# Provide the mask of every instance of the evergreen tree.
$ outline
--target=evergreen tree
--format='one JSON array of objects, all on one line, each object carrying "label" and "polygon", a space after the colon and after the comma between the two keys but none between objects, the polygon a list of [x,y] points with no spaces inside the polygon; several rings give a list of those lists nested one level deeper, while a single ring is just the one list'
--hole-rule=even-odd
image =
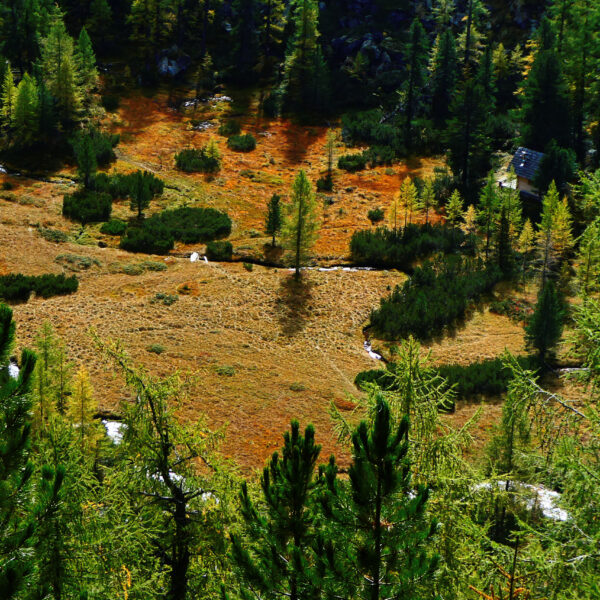
[{"label": "evergreen tree", "polygon": [[435,191],[433,186],[433,182],[431,179],[427,179],[422,189],[419,197],[419,201],[420,209],[425,212],[425,225],[429,225],[429,212],[435,208],[436,204]]},{"label": "evergreen tree", "polygon": [[410,177],[406,177],[402,182],[399,192],[398,203],[403,207],[404,213],[404,227],[413,222],[412,221],[413,213],[418,209],[418,193],[415,185]]},{"label": "evergreen tree", "polygon": [[258,61],[259,47],[258,16],[258,9],[255,0],[234,0],[232,4],[233,16],[232,75],[234,80],[243,83],[251,83],[256,77],[255,70]]},{"label": "evergreen tree", "polygon": [[521,254],[522,260],[522,270],[523,276],[525,275],[531,262],[536,247],[535,240],[535,234],[530,220],[528,218],[525,222],[519,237],[518,244],[518,249]]},{"label": "evergreen tree", "polygon": [[78,174],[82,181],[85,188],[89,188],[93,180],[97,170],[97,165],[96,150],[93,138],[89,132],[77,134],[71,141],[78,167]]},{"label": "evergreen tree", "polygon": [[112,29],[113,12],[111,7],[107,0],[92,0],[90,4],[90,13],[85,27],[89,31],[97,46],[101,49],[107,47],[107,39]]},{"label": "evergreen tree", "polygon": [[456,227],[463,218],[464,211],[463,206],[463,200],[458,190],[455,190],[451,196],[445,208],[447,222],[451,224],[451,226]]},{"label": "evergreen tree", "polygon": [[552,219],[553,239],[554,248],[560,257],[565,258],[571,251],[574,245],[574,240],[572,234],[572,219],[568,203],[567,198],[563,196],[563,199],[557,203]]},{"label": "evergreen tree", "polygon": [[47,87],[56,101],[61,121],[67,123],[77,120],[80,113],[82,101],[82,92],[78,82],[79,76],[72,38],[68,35],[62,18],[56,16],[47,36],[41,40],[42,54],[42,69]]},{"label": "evergreen tree", "polygon": [[[542,46],[536,55],[525,84],[523,105],[521,115],[521,141],[524,146],[543,152],[551,141],[555,140],[558,145],[563,148],[571,148],[571,140],[570,107],[567,84],[557,55],[552,41],[551,47]],[[551,44],[549,40],[544,44]]]},{"label": "evergreen tree", "polygon": [[409,40],[404,53],[407,64],[407,77],[403,86],[404,106],[404,142],[406,147],[409,151],[412,146],[412,128],[413,120],[418,111],[426,79],[426,73],[428,46],[427,36],[420,21],[416,18],[411,25],[409,32]]},{"label": "evergreen tree", "polygon": [[543,198],[541,219],[537,233],[537,241],[541,262],[542,286],[544,286],[549,272],[554,266],[558,257],[558,253],[556,249],[555,232],[555,215],[560,202],[558,191],[552,181],[547,193]]},{"label": "evergreen tree", "polygon": [[85,98],[97,86],[98,80],[98,74],[96,66],[96,59],[90,38],[85,28],[82,28],[78,40],[75,56],[79,79],[79,83]]},{"label": "evergreen tree", "polygon": [[30,146],[36,141],[39,130],[39,96],[35,80],[26,73],[18,86],[14,111],[14,130],[16,143],[20,146]]},{"label": "evergreen tree", "polygon": [[319,483],[315,469],[321,446],[315,444],[313,427],[309,425],[302,437],[298,422],[292,421],[291,432],[284,433],[284,444],[281,455],[276,451],[262,473],[261,484],[264,507],[254,503],[249,494],[247,484],[243,483],[240,495],[241,513],[245,523],[245,533],[243,537],[232,535],[232,557],[244,583],[240,591],[245,600],[257,597],[270,598],[288,597],[292,600],[320,597],[320,585],[316,567],[318,556],[315,551],[318,533],[315,515]]},{"label": "evergreen tree", "polygon": [[498,266],[504,275],[508,276],[512,273],[514,264],[514,258],[510,235],[510,223],[507,215],[507,211],[505,207],[502,207],[501,211],[496,244],[496,256]]},{"label": "evergreen tree", "polygon": [[330,496],[325,505],[325,517],[334,522],[342,522],[347,537],[338,540],[338,546],[344,550],[336,557],[341,563],[339,569],[345,579],[350,579],[357,589],[356,593],[344,597],[356,597],[366,600],[378,600],[386,598],[422,597],[423,586],[431,585],[431,578],[437,567],[440,557],[428,553],[427,547],[437,529],[437,523],[428,519],[424,513],[430,491],[419,484],[415,490],[411,482],[411,467],[409,459],[408,417],[404,417],[397,426],[393,425],[389,406],[380,391],[376,396],[371,428],[363,420],[352,436],[353,461],[349,469],[350,491],[349,503],[345,503],[332,477],[328,477]]},{"label": "evergreen tree", "polygon": [[564,308],[553,281],[548,279],[540,290],[535,310],[526,329],[526,338],[529,345],[537,351],[539,360],[543,363],[556,346],[562,335],[564,315]]},{"label": "evergreen tree", "polygon": [[485,238],[485,260],[488,261],[490,252],[492,238],[494,230],[495,219],[499,204],[497,193],[497,187],[493,172],[490,172],[487,179],[486,184],[480,196],[479,205],[478,218],[484,232]]},{"label": "evergreen tree", "polygon": [[[24,350],[21,357],[21,368],[17,379],[10,377],[5,368],[0,376],[0,474],[0,561],[0,596],[5,600],[24,598],[25,587],[31,587],[35,564],[29,548],[40,524],[44,522],[47,507],[56,499],[62,482],[62,473],[44,472],[42,485],[47,485],[50,491],[44,498],[35,498],[32,493],[32,476],[35,468],[30,460],[31,426],[31,403],[29,395],[36,358],[30,351]],[[12,312],[6,305],[0,305],[0,365],[7,365],[14,344],[15,324],[12,319]]]},{"label": "evergreen tree", "polygon": [[275,247],[275,235],[280,232],[283,224],[283,220],[280,202],[281,198],[278,194],[273,194],[267,205],[267,214],[265,224],[265,231],[267,234],[272,236],[272,247]]},{"label": "evergreen tree", "polygon": [[304,112],[312,110],[326,110],[328,102],[328,85],[326,67],[318,40],[319,36],[318,27],[318,6],[316,0],[295,0],[292,6],[292,22],[294,31],[285,60],[283,89],[286,106],[293,110]]},{"label": "evergreen tree", "polygon": [[458,61],[455,40],[451,30],[447,27],[437,38],[433,50],[430,69],[430,85],[432,89],[431,113],[434,123],[437,127],[442,127],[445,123],[450,114],[450,108],[455,92],[458,79]]},{"label": "evergreen tree", "polygon": [[600,287],[600,221],[596,220],[586,228],[579,241],[579,249],[577,257],[577,276],[581,295],[585,298],[591,293],[597,291]]},{"label": "evergreen tree", "polygon": [[263,72],[268,73],[272,71],[276,59],[280,54],[280,49],[283,44],[286,6],[282,0],[264,0],[261,13],[261,45],[264,56]]},{"label": "evergreen tree", "polygon": [[489,172],[491,164],[491,144],[489,126],[489,115],[485,90],[473,78],[469,78],[463,83],[456,96],[451,108],[452,116],[447,128],[447,140],[449,148],[448,161],[455,177],[460,181],[461,191],[467,200],[472,200],[478,190],[480,180]]},{"label": "evergreen tree", "polygon": [[149,207],[151,200],[157,195],[161,195],[164,184],[159,180],[160,184],[156,185],[157,178],[150,172],[138,170],[131,177],[131,183],[129,188],[130,204],[130,209],[137,212],[138,219],[142,219],[144,210]]},{"label": "evergreen tree", "polygon": [[300,268],[305,262],[309,251],[316,239],[318,225],[315,199],[311,184],[304,170],[300,170],[292,186],[291,202],[288,207],[287,216],[283,228],[284,247],[292,254],[296,280],[300,279]]},{"label": "evergreen tree", "polygon": [[542,194],[546,193],[551,182],[553,181],[560,193],[565,194],[568,192],[568,184],[575,178],[576,168],[575,154],[572,150],[561,148],[557,145],[556,141],[552,140],[546,149],[544,156],[540,162],[535,178],[534,183],[536,187]]},{"label": "evergreen tree", "polygon": [[8,62],[5,72],[2,84],[2,88],[0,114],[0,122],[3,134],[10,140],[12,135],[12,130],[14,122],[17,93],[14,83],[12,72]]}]

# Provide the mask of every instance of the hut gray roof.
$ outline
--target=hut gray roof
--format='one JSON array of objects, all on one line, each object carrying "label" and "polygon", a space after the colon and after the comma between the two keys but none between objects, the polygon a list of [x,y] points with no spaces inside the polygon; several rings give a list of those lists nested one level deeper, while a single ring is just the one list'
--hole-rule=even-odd
[{"label": "hut gray roof", "polygon": [[528,149],[523,147],[519,147],[509,165],[514,169],[516,175],[524,178],[528,180],[534,180],[541,161],[544,156],[543,153]]}]

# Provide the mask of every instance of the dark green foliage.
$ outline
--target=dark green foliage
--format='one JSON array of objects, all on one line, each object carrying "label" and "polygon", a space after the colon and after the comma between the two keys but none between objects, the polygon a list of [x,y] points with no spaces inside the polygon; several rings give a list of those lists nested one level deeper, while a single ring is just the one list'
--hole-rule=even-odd
[{"label": "dark green foliage", "polygon": [[314,441],[314,429],[310,424],[302,437],[297,420],[291,423],[291,432],[284,433],[284,444],[281,454],[274,452],[261,477],[262,504],[255,503],[250,497],[246,483],[242,485],[240,496],[241,512],[245,526],[243,535],[232,535],[232,559],[243,583],[240,591],[244,600],[251,598],[249,589],[258,590],[264,598],[288,597],[292,600],[319,597],[319,581],[316,568],[317,556],[315,540],[316,528],[315,512],[318,490],[315,466],[321,449]]},{"label": "dark green foliage", "polygon": [[81,189],[71,194],[64,195],[63,201],[62,214],[66,217],[73,220],[81,222],[83,225],[94,222],[107,221],[110,217],[112,209],[112,197],[108,194],[87,189]]},{"label": "dark green foliage", "polygon": [[173,235],[167,226],[158,220],[151,219],[147,219],[136,226],[128,227],[120,242],[120,248],[133,252],[138,252],[150,254],[166,254],[174,247],[174,239]]},{"label": "dark green foliage", "polygon": [[[41,517],[44,505],[31,505],[31,483],[34,467],[30,460],[31,416],[31,401],[28,395],[31,385],[31,378],[36,359],[34,354],[26,350],[22,352],[20,377],[16,380],[4,375],[13,347],[15,331],[15,324],[12,319],[12,311],[6,306],[0,304],[0,366],[3,372],[0,381],[0,440],[2,440],[0,456],[0,519],[2,525],[0,532],[0,595],[5,600],[24,597],[21,594],[26,584],[31,582],[35,564],[28,548],[38,526],[36,515],[38,511]],[[57,481],[57,492],[60,485]]]},{"label": "dark green foliage", "polygon": [[366,167],[367,162],[367,158],[364,153],[356,153],[354,154],[349,154],[340,156],[338,160],[338,168],[345,170],[349,172],[354,172],[362,170]]},{"label": "dark green foliage", "polygon": [[501,280],[502,274],[495,266],[485,267],[481,261],[468,260],[450,256],[433,262],[427,262],[421,267],[415,269],[414,275],[401,286],[397,286],[390,296],[381,300],[380,307],[371,313],[371,324],[384,339],[399,339],[412,335],[419,339],[428,339],[441,333],[446,326],[463,317],[470,302],[479,299],[481,295],[492,290],[495,284]]},{"label": "dark green foliage", "polygon": [[555,140],[552,140],[549,145],[545,150],[545,154],[540,163],[534,182],[535,185],[542,195],[546,193],[552,181],[554,181],[560,194],[567,194],[567,190],[568,184],[574,180],[577,168],[576,158],[573,150],[559,147]]},{"label": "dark green foliage", "polygon": [[217,157],[212,155],[208,152],[206,147],[199,149],[186,149],[176,154],[175,159],[177,168],[186,172],[201,172],[212,173],[218,171],[221,165],[221,160]]},{"label": "dark green foliage", "polygon": [[468,238],[459,228],[452,228],[440,225],[421,225],[410,224],[401,230],[396,231],[385,228],[379,228],[375,230],[358,230],[353,234],[350,244],[350,249],[353,262],[359,265],[408,270],[416,259],[435,252],[449,253],[458,251]]},{"label": "dark green foliage", "polygon": [[378,108],[374,110],[344,114],[342,118],[342,135],[345,142],[350,145],[367,144],[371,144],[381,146],[397,147],[400,142],[398,128],[392,123],[388,122],[382,123],[383,113]]},{"label": "dark green foliage", "polygon": [[119,143],[120,137],[118,134],[103,133],[97,128],[92,127],[87,130],[80,132],[72,138],[71,142],[80,173],[86,187],[89,187],[98,165],[105,166],[115,159],[114,147]]},{"label": "dark green foliage", "polygon": [[134,173],[127,176],[128,180],[128,189],[130,200],[130,207],[132,211],[137,211],[138,218],[142,219],[143,210],[149,206],[150,202],[154,197],[162,194],[164,189],[164,182],[149,172],[139,170]]},{"label": "dark green foliage", "polygon": [[106,94],[101,96],[101,102],[104,109],[109,112],[115,112],[119,108],[120,102],[120,96],[113,94]]},{"label": "dark green foliage", "polygon": [[228,138],[227,142],[227,146],[231,149],[235,151],[244,152],[250,152],[256,148],[256,141],[254,137],[250,134],[244,134],[242,135],[234,135]]},{"label": "dark green foliage", "polygon": [[37,276],[27,276],[20,274],[9,274],[0,276],[0,298],[7,301],[20,302],[26,302],[34,291],[38,297],[49,298],[53,296],[70,294],[76,292],[78,288],[78,280],[74,275],[70,277],[66,277],[62,274],[48,274]]},{"label": "dark green foliage", "polygon": [[363,421],[352,435],[352,463],[348,471],[350,487],[349,503],[342,505],[343,494],[335,479],[335,465],[330,464],[324,473],[330,493],[325,505],[327,521],[343,523],[345,530],[338,541],[339,551],[336,557],[337,577],[352,591],[340,596],[358,598],[365,600],[382,600],[386,598],[406,598],[431,597],[427,591],[422,595],[417,591],[421,585],[429,588],[440,557],[427,551],[437,530],[437,522],[425,516],[425,509],[429,496],[429,490],[423,486],[412,484],[408,436],[409,422],[406,416],[397,425],[393,422],[388,404],[381,393],[377,393],[373,410],[373,422],[371,426]]},{"label": "dark green foliage", "polygon": [[113,219],[101,225],[100,231],[101,233],[114,236],[121,235],[126,231],[127,225],[125,222],[117,219]]},{"label": "dark green foliage", "polygon": [[562,334],[565,313],[563,303],[552,280],[546,280],[545,284],[540,291],[534,313],[526,329],[526,338],[529,345],[537,351],[540,362],[544,361],[548,356],[552,354]]},{"label": "dark green foliage", "polygon": [[317,178],[316,185],[317,191],[322,192],[329,192],[333,190],[333,180],[331,174],[328,174],[323,177]]},{"label": "dark green foliage", "polygon": [[509,277],[514,272],[515,266],[515,258],[510,237],[510,226],[505,207],[503,207],[501,211],[499,227],[498,228],[496,246],[496,260],[498,267],[505,277]]},{"label": "dark green foliage", "polygon": [[208,241],[217,238],[226,236],[230,234],[232,225],[231,220],[227,214],[212,208],[188,207],[184,207],[165,211],[151,217],[147,222],[159,222],[167,228],[175,240],[180,241],[186,244]]},{"label": "dark green foliage", "polygon": [[233,249],[231,242],[225,241],[210,241],[206,246],[206,255],[209,260],[218,261],[230,261],[232,257]]},{"label": "dark green foliage", "polygon": [[370,220],[372,224],[375,224],[380,222],[384,220],[385,214],[382,208],[376,208],[374,209],[370,209],[367,214],[368,219]]},{"label": "dark green foliage", "polygon": [[109,175],[105,173],[97,173],[90,186],[97,191],[109,194],[114,199],[124,199],[132,196],[137,179],[141,175],[143,184],[148,187],[152,196],[156,196],[162,194],[164,190],[164,182],[153,174],[147,171],[137,171],[133,173],[125,174],[116,173]]},{"label": "dark green foliage", "polygon": [[452,30],[448,28],[438,36],[434,50],[431,80],[432,91],[431,110],[431,115],[436,126],[440,126],[444,124],[450,113],[450,108],[458,77],[458,62],[455,39]]},{"label": "dark green foliage", "polygon": [[280,202],[281,198],[278,194],[273,194],[267,205],[267,214],[265,224],[265,231],[267,234],[272,236],[272,245],[274,248],[276,235],[280,232],[283,225],[283,216]]},{"label": "dark green foliage", "polygon": [[237,120],[231,119],[223,123],[219,126],[218,133],[221,135],[226,137],[239,134],[241,131],[241,123]]}]

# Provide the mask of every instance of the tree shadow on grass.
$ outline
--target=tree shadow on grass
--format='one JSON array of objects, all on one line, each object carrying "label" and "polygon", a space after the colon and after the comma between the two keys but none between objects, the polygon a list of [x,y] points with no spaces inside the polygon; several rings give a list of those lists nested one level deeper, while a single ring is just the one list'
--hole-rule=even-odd
[{"label": "tree shadow on grass", "polygon": [[297,282],[291,274],[290,276],[282,280],[279,291],[278,306],[278,317],[283,334],[289,337],[293,337],[303,329],[310,314],[310,309],[309,305],[312,298],[312,282],[307,279],[305,274]]}]

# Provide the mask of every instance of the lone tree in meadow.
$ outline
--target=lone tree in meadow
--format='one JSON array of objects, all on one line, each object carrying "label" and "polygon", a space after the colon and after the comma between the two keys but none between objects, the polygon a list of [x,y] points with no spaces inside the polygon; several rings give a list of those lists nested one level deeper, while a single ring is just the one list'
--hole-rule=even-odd
[{"label": "lone tree in meadow", "polygon": [[292,263],[295,269],[295,279],[300,280],[300,267],[306,262],[309,252],[315,241],[318,228],[318,222],[316,212],[316,203],[311,184],[304,170],[300,170],[292,186],[291,202],[288,206],[286,219],[283,229],[283,236],[284,246],[292,255]]},{"label": "lone tree in meadow", "polygon": [[282,211],[280,202],[281,198],[278,194],[273,194],[267,205],[267,214],[265,224],[265,231],[267,234],[272,236],[272,246],[275,247],[276,243],[275,237],[281,230],[283,223]]},{"label": "lone tree in meadow", "polygon": [[151,200],[156,196],[162,194],[164,187],[164,183],[150,172],[138,170],[131,177],[129,192],[130,200],[130,207],[132,211],[137,211],[138,219],[142,219],[144,209],[148,208]]}]

